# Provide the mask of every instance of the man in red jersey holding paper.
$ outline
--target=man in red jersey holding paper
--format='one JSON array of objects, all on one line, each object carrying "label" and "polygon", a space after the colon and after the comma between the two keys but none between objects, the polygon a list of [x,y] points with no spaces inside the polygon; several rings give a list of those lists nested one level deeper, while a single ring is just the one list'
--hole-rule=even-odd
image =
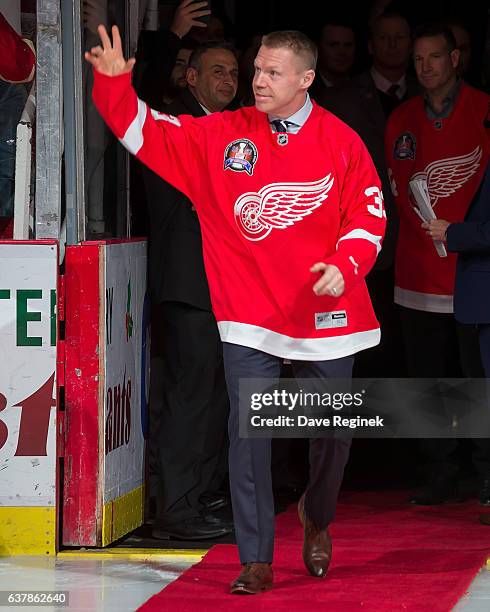
[{"label": "man in red jersey holding paper", "polygon": [[[469,86],[458,77],[459,52],[453,34],[447,26],[436,24],[422,25],[415,31],[413,49],[415,72],[424,92],[398,107],[389,118],[386,134],[386,153],[388,165],[392,173],[392,185],[400,219],[395,265],[395,303],[399,305],[408,375],[415,378],[483,377],[476,327],[457,322],[453,314],[453,296],[456,268],[456,253],[448,252],[440,239],[433,240],[426,232],[425,223],[436,217],[455,224],[463,221],[482,179],[490,152],[489,141],[485,123],[490,99],[488,95]],[[456,452],[458,440],[439,438],[419,441],[425,462],[424,469],[425,487],[410,499],[411,504],[432,505],[459,498],[458,484],[459,466]],[[484,439],[475,440],[476,450],[473,457],[480,479],[480,500],[482,504],[490,504],[490,442]],[[443,405],[437,410],[443,414]]]},{"label": "man in red jersey holding paper", "polygon": [[[310,101],[308,89],[314,79],[317,54],[314,44],[299,31],[275,32],[264,37],[255,61],[254,90],[256,105],[233,112],[217,113],[201,118],[171,116],[156,112],[139,100],[130,85],[134,60],[124,60],[118,29],[113,27],[111,41],[104,27],[98,27],[103,45],[92,49],[85,57],[95,68],[94,100],[101,114],[124,146],[144,163],[191,199],[198,213],[202,232],[204,257],[212,303],[224,349],[225,370],[230,400],[230,481],[235,527],[242,570],[231,586],[231,593],[259,593],[272,587],[272,565],[274,534],[274,511],[270,467],[270,438],[239,438],[239,379],[278,378],[283,358],[291,360],[296,376],[306,378],[350,378],[354,353],[378,344],[380,333],[364,280],[381,248],[386,221],[379,178],[360,137],[339,120]],[[350,440],[330,437],[310,440],[310,480],[300,504],[300,517],[305,527],[303,557],[306,567],[313,576],[325,577],[331,557],[331,541],[328,533],[349,452]]]}]

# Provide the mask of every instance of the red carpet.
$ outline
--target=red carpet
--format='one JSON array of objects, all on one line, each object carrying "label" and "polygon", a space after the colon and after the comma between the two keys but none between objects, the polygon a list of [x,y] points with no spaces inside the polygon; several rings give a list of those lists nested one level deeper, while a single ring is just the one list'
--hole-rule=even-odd
[{"label": "red carpet", "polygon": [[287,610],[291,612],[322,610],[348,612],[352,610],[434,612],[449,612],[463,594],[490,553],[490,527],[481,525],[477,521],[481,508],[474,502],[427,508],[407,506],[407,493],[357,493],[343,493],[335,522],[331,529],[333,540],[333,560],[326,580],[316,579],[306,574],[301,558],[302,531],[293,506],[277,519],[273,590],[257,596],[230,596],[226,587],[240,571],[236,548],[231,545],[216,545],[203,559],[140,608],[145,612],[160,610],[199,612],[218,610]]}]

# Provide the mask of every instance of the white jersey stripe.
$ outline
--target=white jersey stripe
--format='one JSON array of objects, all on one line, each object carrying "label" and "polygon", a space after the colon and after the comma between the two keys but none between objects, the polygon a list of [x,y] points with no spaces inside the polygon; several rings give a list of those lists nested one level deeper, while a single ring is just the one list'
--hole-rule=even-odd
[{"label": "white jersey stripe", "polygon": [[146,118],[148,106],[138,98],[138,107],[137,114],[133,121],[132,121],[123,137],[120,141],[130,153],[136,155],[143,145],[143,128]]},{"label": "white jersey stripe", "polygon": [[340,238],[337,244],[344,240],[349,239],[363,239],[367,240],[375,245],[377,254],[381,251],[381,236],[374,235],[363,229],[359,228],[351,231],[345,235]]},{"label": "white jersey stripe", "polygon": [[316,338],[294,338],[259,326],[231,321],[219,321],[218,325],[221,341],[256,349],[278,357],[300,360],[311,361],[335,359],[351,355],[363,350],[377,345],[380,341],[380,329],[376,328],[364,331],[339,336]]},{"label": "white jersey stripe", "polygon": [[453,295],[430,294],[410,290],[395,286],[394,295],[394,300],[396,304],[412,309],[429,312],[442,313],[453,313]]}]

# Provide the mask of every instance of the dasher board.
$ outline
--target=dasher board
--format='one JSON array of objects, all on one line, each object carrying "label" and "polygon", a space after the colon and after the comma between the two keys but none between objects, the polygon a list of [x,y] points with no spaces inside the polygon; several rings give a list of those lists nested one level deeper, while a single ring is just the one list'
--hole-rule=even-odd
[{"label": "dasher board", "polygon": [[0,245],[0,555],[23,554],[55,554],[56,543],[57,453],[56,443],[57,409],[56,389],[58,245],[56,241],[2,241]]},{"label": "dasher board", "polygon": [[57,266],[58,248],[56,243],[18,243],[0,243],[0,502],[0,506],[51,506],[55,504],[56,482],[56,394],[55,383],[57,330],[56,311]]},{"label": "dasher board", "polygon": [[65,458],[63,541],[65,545],[90,546],[105,546],[142,524],[144,500],[144,466],[146,411],[148,394],[147,313],[145,306],[146,284],[146,240],[91,242],[67,248],[66,261],[66,388],[67,432]]}]

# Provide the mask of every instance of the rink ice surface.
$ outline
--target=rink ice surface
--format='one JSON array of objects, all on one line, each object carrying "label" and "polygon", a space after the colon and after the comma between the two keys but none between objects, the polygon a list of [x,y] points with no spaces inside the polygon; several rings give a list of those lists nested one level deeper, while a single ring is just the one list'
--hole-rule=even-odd
[{"label": "rink ice surface", "polygon": [[[65,607],[51,606],[5,607],[0,605],[0,610],[78,610],[132,612],[200,559],[202,555],[198,550],[190,553],[160,553],[153,551],[128,554],[105,552],[101,553],[77,551],[62,553],[56,557],[34,557],[20,556],[0,558],[0,591],[69,591],[69,605]],[[490,612],[490,568],[483,567],[472,583],[468,592],[453,609],[457,612]]]}]

